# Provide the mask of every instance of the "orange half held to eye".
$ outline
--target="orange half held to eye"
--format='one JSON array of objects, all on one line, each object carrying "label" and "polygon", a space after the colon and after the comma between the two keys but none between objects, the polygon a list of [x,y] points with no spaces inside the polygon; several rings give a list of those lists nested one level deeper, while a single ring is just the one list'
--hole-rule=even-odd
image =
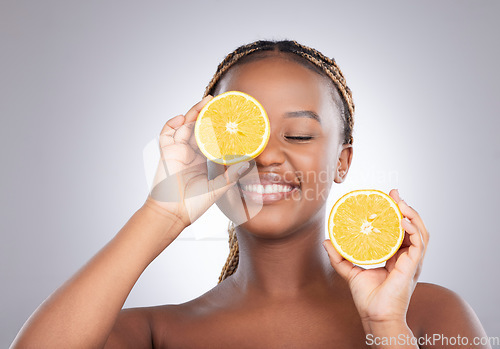
[{"label": "orange half held to eye", "polygon": [[229,91],[216,96],[207,103],[200,112],[195,124],[195,138],[201,152],[211,161],[225,165],[230,165],[257,157],[264,149],[268,142],[270,135],[270,123],[266,112],[263,107],[254,97],[239,91]]}]

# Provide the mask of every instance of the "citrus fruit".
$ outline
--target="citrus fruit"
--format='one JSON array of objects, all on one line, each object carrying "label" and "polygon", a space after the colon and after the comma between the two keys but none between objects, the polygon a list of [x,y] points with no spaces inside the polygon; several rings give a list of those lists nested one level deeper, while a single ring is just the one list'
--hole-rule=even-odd
[{"label": "citrus fruit", "polygon": [[384,262],[394,255],[401,245],[404,237],[405,232],[401,225],[402,215],[396,202],[388,195],[378,190],[366,189],[352,191],[342,196],[334,205],[329,216],[328,229],[331,242],[338,252],[346,259],[355,264],[361,265],[376,264]]},{"label": "citrus fruit", "polygon": [[201,152],[210,160],[223,165],[229,165],[254,158],[260,154],[268,143],[270,132],[270,123],[266,112],[263,107],[254,97],[239,91],[229,91],[216,96],[210,100],[201,110],[195,124],[195,138]]}]

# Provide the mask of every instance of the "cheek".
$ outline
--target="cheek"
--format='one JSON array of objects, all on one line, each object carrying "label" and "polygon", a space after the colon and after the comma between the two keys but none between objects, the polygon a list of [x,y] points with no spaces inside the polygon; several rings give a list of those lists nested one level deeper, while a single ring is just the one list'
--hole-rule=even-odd
[{"label": "cheek", "polygon": [[302,152],[300,156],[298,156],[298,151],[294,156],[294,161],[293,166],[298,173],[302,183],[303,197],[308,200],[315,199],[321,201],[326,200],[326,198],[333,182],[334,178],[334,170],[335,160],[333,155],[336,150],[333,145],[329,144],[331,142],[325,142],[318,147],[311,147],[306,151]]}]

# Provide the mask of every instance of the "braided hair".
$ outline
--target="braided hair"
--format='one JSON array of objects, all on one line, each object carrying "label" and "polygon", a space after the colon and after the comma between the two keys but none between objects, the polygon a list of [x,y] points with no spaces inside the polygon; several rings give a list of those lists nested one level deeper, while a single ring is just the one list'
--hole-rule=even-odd
[{"label": "braided hair", "polygon": [[[227,55],[222,62],[218,65],[217,70],[212,79],[207,86],[204,93],[204,97],[210,94],[213,96],[222,78],[231,67],[257,59],[262,58],[262,55],[256,55],[256,53],[275,52],[281,52],[289,54],[287,58],[291,58],[300,64],[319,73],[329,79],[333,84],[336,90],[340,95],[341,101],[340,105],[343,121],[344,144],[353,144],[353,138],[352,133],[353,131],[354,121],[353,117],[355,108],[352,98],[352,93],[347,84],[343,74],[333,58],[327,57],[320,52],[314,49],[290,40],[272,41],[259,40],[239,47]],[[230,253],[219,277],[219,283],[236,271],[239,259],[239,248],[234,225],[231,221],[228,228]]]}]

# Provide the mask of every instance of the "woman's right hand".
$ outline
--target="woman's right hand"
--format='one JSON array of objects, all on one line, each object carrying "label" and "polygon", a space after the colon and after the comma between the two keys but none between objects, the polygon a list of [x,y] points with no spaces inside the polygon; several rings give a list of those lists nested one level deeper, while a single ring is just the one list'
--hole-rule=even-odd
[{"label": "woman's right hand", "polygon": [[137,211],[109,243],[104,247],[70,279],[48,298],[44,302],[33,314],[23,327],[12,344],[12,348],[73,348],[78,347],[103,348],[108,340],[108,347],[143,347],[144,343],[151,343],[151,335],[147,316],[131,318],[124,314],[120,319],[135,329],[144,328],[148,330],[124,333],[122,327],[116,325],[119,313],[131,290],[144,270],[182,231],[187,226],[200,216],[239,179],[238,169],[248,166],[247,162],[235,164],[228,168],[225,173],[208,181],[206,159],[198,149],[193,133],[195,121],[201,109],[212,97],[209,96],[189,110],[185,116],[180,115],[168,121],[161,132],[160,139],[161,157],[153,188],[142,208]]},{"label": "woman's right hand", "polygon": [[179,115],[169,120],[162,129],[159,139],[160,147],[160,160],[152,187],[145,204],[148,206],[152,205],[168,215],[173,215],[182,222],[183,226],[188,226],[198,218],[237,181],[240,176],[249,166],[248,161],[229,166],[224,173],[208,181],[207,159],[200,151],[195,140],[194,127],[197,118],[204,105],[213,97],[209,95],[196,104],[184,115]]}]

